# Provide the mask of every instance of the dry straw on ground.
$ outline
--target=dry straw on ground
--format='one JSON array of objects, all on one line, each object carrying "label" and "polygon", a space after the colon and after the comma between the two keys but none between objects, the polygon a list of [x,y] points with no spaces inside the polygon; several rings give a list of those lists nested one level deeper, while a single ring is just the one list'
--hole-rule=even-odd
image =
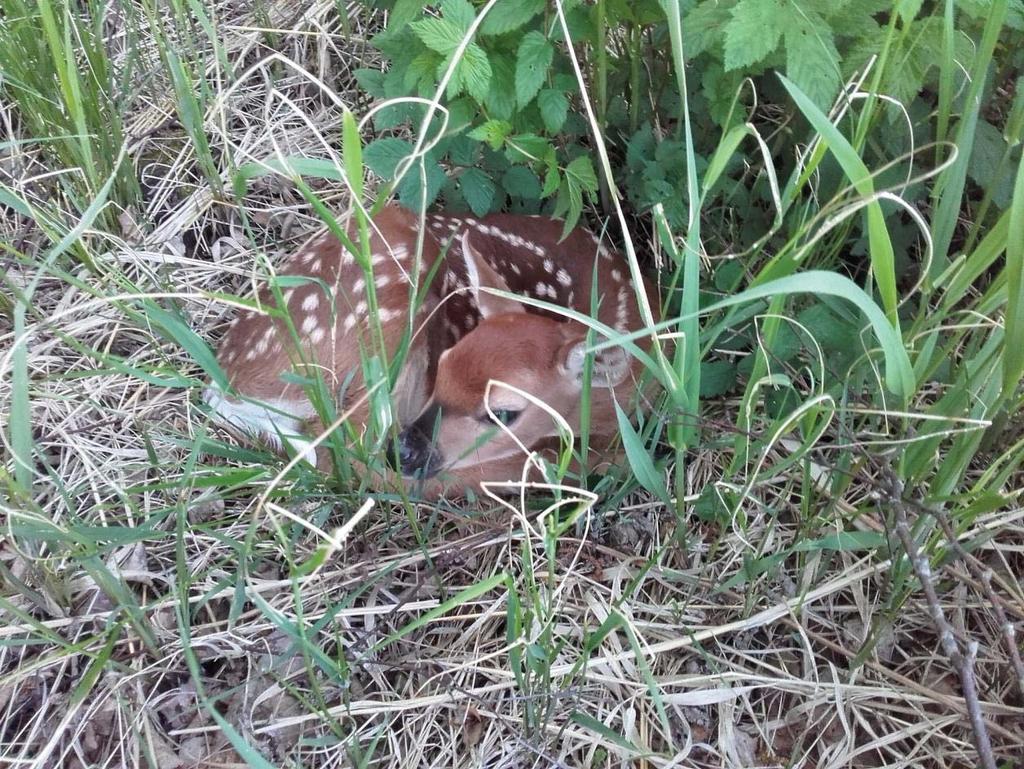
[{"label": "dry straw on ground", "polygon": [[[246,293],[274,260],[320,225],[289,184],[273,178],[252,184],[245,204],[261,239],[252,243],[232,206],[215,200],[172,120],[171,105],[156,100],[132,119],[131,158],[147,188],[147,208],[122,214],[123,232],[89,234],[102,274],[76,268],[72,278],[42,277],[27,338],[37,474],[31,503],[7,498],[7,528],[0,545],[0,765],[50,767],[221,767],[246,765],[221,721],[275,766],[962,767],[976,762],[963,694],[926,605],[916,594],[898,604],[886,548],[853,552],[804,545],[848,528],[893,537],[883,508],[867,503],[879,488],[866,472],[806,521],[799,484],[784,471],[745,488],[737,526],[716,527],[637,495],[563,535],[555,548],[538,511],[418,506],[415,529],[400,508],[374,507],[343,549],[309,577],[290,576],[323,542],[297,519],[327,530],[347,520],[364,502],[314,485],[281,483],[270,505],[256,505],[275,469],[224,484],[227,464],[193,453],[196,437],[212,429],[197,406],[197,391],[138,375],[201,377],[195,362],[137,315],[139,291],[178,307],[196,333],[214,344],[233,309],[210,292]],[[226,53],[248,77],[216,102],[206,122],[214,147],[238,164],[277,153],[322,156],[337,144],[340,113],[324,88],[358,112],[365,109],[349,70],[374,63],[364,38],[374,18],[355,14],[342,35],[334,2],[267,4],[280,54],[306,71],[264,64],[268,19],[223,1],[216,7]],[[970,561],[993,573],[989,595],[962,558],[954,557],[936,572],[935,595],[954,633],[979,644],[973,667],[983,716],[998,758],[1024,755],[1021,692],[1006,648],[1006,626],[1024,620],[1022,509],[982,513],[957,537],[976,544]],[[723,454],[710,446],[692,455],[690,493],[722,483]],[[40,195],[38,159],[23,153],[0,165],[6,185]],[[47,245],[31,223],[14,217],[2,222],[2,237],[33,258]],[[0,327],[0,421],[10,413],[12,328]],[[428,613],[473,586],[504,574],[494,588],[433,617]],[[26,286],[39,267],[4,260],[10,280]],[[812,453],[824,490],[832,458],[825,448]],[[510,584],[524,625],[509,639]],[[723,403],[708,422],[734,425],[733,404]],[[96,549],[101,527],[117,530],[126,540]],[[735,581],[748,565],[778,554],[770,568]],[[130,369],[113,370],[96,353],[116,354]],[[345,207],[341,189],[319,188],[330,203]],[[589,649],[603,622],[619,625]],[[47,546],[18,533],[47,530]],[[781,443],[764,466],[787,456]],[[158,222],[148,236],[134,221]],[[261,455],[243,467],[261,470]]]}]

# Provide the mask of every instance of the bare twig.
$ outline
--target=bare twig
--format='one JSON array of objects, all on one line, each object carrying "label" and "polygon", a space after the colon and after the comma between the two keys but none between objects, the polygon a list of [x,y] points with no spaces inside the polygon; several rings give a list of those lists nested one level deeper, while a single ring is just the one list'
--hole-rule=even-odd
[{"label": "bare twig", "polygon": [[938,631],[941,647],[958,673],[980,763],[986,769],[996,769],[996,763],[987,728],[982,715],[977,690],[974,668],[978,645],[976,641],[966,641],[966,654],[962,651],[961,646],[945,616],[933,584],[931,566],[928,556],[919,550],[911,532],[907,511],[908,506],[903,497],[904,489],[903,482],[890,471],[886,470],[883,502],[893,511],[896,532],[922,586],[933,623]]},{"label": "bare twig", "polygon": [[913,506],[919,510],[926,512],[938,522],[946,537],[948,545],[964,564],[972,576],[980,585],[993,610],[1006,643],[1009,660],[1014,672],[1018,693],[1024,703],[1024,666],[1017,643],[1016,626],[1007,616],[1003,608],[1001,599],[995,594],[992,585],[993,573],[991,569],[982,567],[977,558],[968,553],[960,543],[946,511],[940,507],[914,502]]}]

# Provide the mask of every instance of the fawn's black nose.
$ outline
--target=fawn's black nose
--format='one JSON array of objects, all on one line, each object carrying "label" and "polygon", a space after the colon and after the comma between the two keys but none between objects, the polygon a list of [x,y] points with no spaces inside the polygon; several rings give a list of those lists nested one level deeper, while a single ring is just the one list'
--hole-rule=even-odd
[{"label": "fawn's black nose", "polygon": [[428,410],[415,422],[401,431],[397,440],[397,445],[392,446],[388,458],[393,462],[396,458],[399,465],[396,469],[408,477],[432,477],[443,467],[443,456],[436,446],[432,438],[437,413]]}]

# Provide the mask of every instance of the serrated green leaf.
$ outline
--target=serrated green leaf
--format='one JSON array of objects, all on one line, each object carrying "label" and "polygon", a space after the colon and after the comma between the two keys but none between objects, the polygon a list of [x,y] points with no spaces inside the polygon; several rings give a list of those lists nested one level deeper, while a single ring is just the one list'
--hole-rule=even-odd
[{"label": "serrated green leaf", "polygon": [[535,30],[526,34],[520,43],[517,53],[515,76],[515,86],[516,100],[520,107],[526,106],[537,94],[545,81],[553,59],[554,50],[552,45],[541,32]]},{"label": "serrated green leaf", "polygon": [[490,59],[492,70],[491,83],[487,97],[484,103],[491,118],[502,120],[511,120],[516,109],[514,75],[514,63],[510,55],[493,52]]},{"label": "serrated green leaf", "polygon": [[537,101],[544,124],[549,133],[557,133],[564,124],[568,113],[569,103],[564,93],[554,89],[543,89],[538,93]]},{"label": "serrated green leaf", "polygon": [[418,17],[423,12],[423,3],[418,0],[397,0],[389,13],[388,22],[388,28],[400,29]]},{"label": "serrated green leaf", "polygon": [[481,34],[490,36],[504,34],[524,25],[544,9],[545,0],[503,0],[493,7],[482,22],[480,29]]},{"label": "serrated green leaf", "polygon": [[465,200],[476,216],[482,216],[490,212],[496,190],[496,186],[490,177],[479,168],[467,168],[459,177],[459,187]]},{"label": "serrated green leaf", "polygon": [[457,68],[458,76],[467,93],[479,103],[483,103],[488,95],[492,74],[492,70],[487,55],[481,47],[474,43],[466,48]]},{"label": "serrated green leaf", "polygon": [[409,26],[426,46],[432,50],[445,56],[449,55],[457,49],[465,34],[457,25],[448,19],[431,17],[410,23]]},{"label": "serrated green leaf", "polygon": [[783,31],[792,21],[791,16],[797,16],[795,9],[789,9],[791,14],[781,13],[778,0],[741,0],[732,11],[731,18],[725,27],[724,66],[727,71],[748,67],[761,61],[776,49]]},{"label": "serrated green leaf", "polygon": [[435,73],[443,59],[439,54],[431,50],[424,50],[414,57],[409,63],[402,73],[404,90],[415,93],[421,84],[430,85],[436,83],[437,78]]},{"label": "serrated green leaf", "polygon": [[1009,146],[1001,131],[986,120],[979,119],[968,165],[968,175],[991,196],[994,203],[1003,210],[1009,207],[1013,192],[1014,180],[1012,163],[1004,163],[1004,157],[1008,160]]},{"label": "serrated green leaf", "polygon": [[385,98],[384,79],[384,73],[380,70],[365,68],[355,70],[354,75],[358,84],[368,94],[376,98]]},{"label": "serrated green leaf", "polygon": [[576,158],[569,163],[565,170],[566,175],[571,178],[578,184],[581,189],[591,193],[596,193],[598,189],[598,180],[591,160],[588,156],[582,155]]},{"label": "serrated green leaf", "polygon": [[376,175],[386,180],[393,179],[399,162],[412,153],[413,147],[408,141],[392,137],[388,137],[375,140],[365,147],[363,154],[363,161]]},{"label": "serrated green leaf", "polygon": [[493,150],[499,150],[504,144],[506,138],[511,132],[513,127],[509,122],[502,120],[488,120],[483,124],[475,128],[467,135],[474,140],[486,142]]},{"label": "serrated green leaf", "polygon": [[921,8],[923,0],[897,0],[895,9],[901,18],[904,24],[908,24],[915,19]]},{"label": "serrated green leaf", "polygon": [[564,216],[564,224],[560,238],[564,239],[575,227],[582,213],[583,191],[577,179],[567,174],[563,178],[563,184],[560,186],[555,206],[555,216]]},{"label": "serrated green leaf", "polygon": [[730,8],[718,0],[704,0],[690,11],[685,17],[682,27],[682,39],[684,51],[691,59],[719,44],[723,38],[723,31],[731,18]]},{"label": "serrated green leaf", "polygon": [[554,148],[546,138],[531,134],[518,134],[507,138],[507,145],[506,154],[509,160],[514,163],[546,161],[548,157],[554,157]]},{"label": "serrated green leaf", "polygon": [[541,197],[541,184],[536,174],[531,170],[523,166],[513,166],[506,171],[502,177],[502,186],[509,195],[528,200],[535,200]]},{"label": "serrated green leaf", "polygon": [[420,162],[414,163],[402,180],[398,187],[397,193],[399,201],[406,207],[416,211],[423,211],[434,202],[443,185],[447,180],[447,176],[437,161],[427,157]]},{"label": "serrated green leaf", "polygon": [[728,361],[703,361],[701,365],[700,394],[702,398],[712,398],[722,396],[734,388],[737,381],[737,368],[735,364]]},{"label": "serrated green leaf", "polygon": [[827,108],[837,93],[841,78],[839,67],[839,56],[831,30],[821,17],[812,11],[806,11],[807,17],[787,27],[784,36],[786,51],[786,75],[795,83],[821,108]]},{"label": "serrated green leaf", "polygon": [[556,163],[549,163],[546,169],[543,189],[541,192],[541,198],[546,198],[556,193],[560,188],[562,181],[560,170]]},{"label": "serrated green leaf", "polygon": [[457,26],[464,33],[469,29],[475,18],[475,12],[471,4],[466,0],[441,0],[440,7],[443,18],[448,20]]}]

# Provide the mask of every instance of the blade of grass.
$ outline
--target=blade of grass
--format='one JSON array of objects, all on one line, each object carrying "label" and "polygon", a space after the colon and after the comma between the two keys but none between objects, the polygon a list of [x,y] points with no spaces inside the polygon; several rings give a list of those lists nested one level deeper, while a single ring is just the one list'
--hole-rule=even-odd
[{"label": "blade of grass", "polygon": [[[821,137],[858,193],[865,197],[874,195],[874,185],[869,172],[856,150],[827,117],[793,82],[780,74],[779,78],[795,103]],[[895,272],[895,255],[880,203],[875,200],[866,207],[867,230],[872,271],[887,316],[895,328],[900,328],[897,313],[898,301]]]},{"label": "blade of grass", "polygon": [[932,202],[935,212],[933,219],[934,258],[928,278],[933,281],[948,264],[949,251],[957,223],[967,177],[968,165],[974,144],[974,138],[981,108],[981,96],[987,73],[1007,11],[1007,0],[993,0],[988,11],[982,38],[970,75],[970,85],[965,100],[965,112],[958,124],[955,143],[958,153],[956,160],[938,177],[932,193]]},{"label": "blade of grass", "polygon": [[1016,391],[1024,374],[1024,156],[1019,164],[1009,216],[1009,229],[1006,248],[1007,296],[1005,316],[1005,332],[1002,379],[1004,396],[1009,397]]}]

